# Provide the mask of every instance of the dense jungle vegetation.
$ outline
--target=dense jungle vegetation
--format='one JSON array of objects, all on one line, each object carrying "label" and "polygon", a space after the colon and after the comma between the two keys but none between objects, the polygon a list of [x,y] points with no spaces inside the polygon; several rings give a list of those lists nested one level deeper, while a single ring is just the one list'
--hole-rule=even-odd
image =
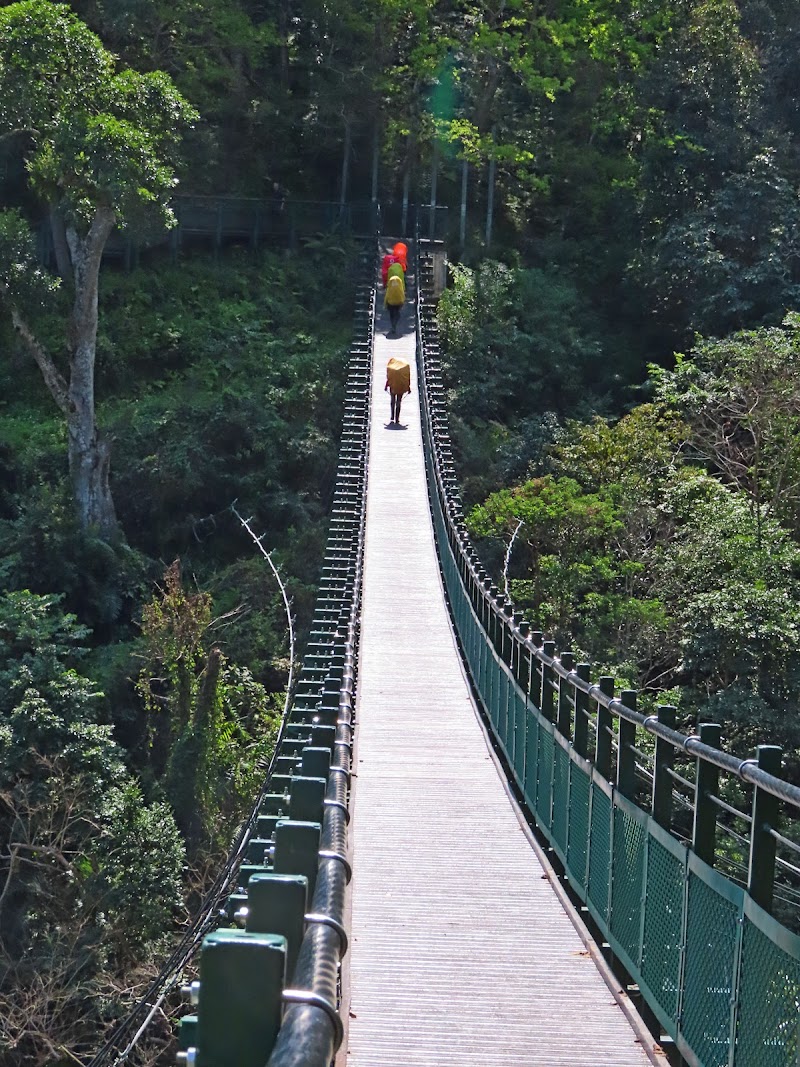
[{"label": "dense jungle vegetation", "polygon": [[[216,868],[270,752],[287,677],[286,623],[276,587],[229,509],[234,498],[255,522],[287,578],[300,626],[310,615],[336,455],[356,248],[342,233],[258,249],[186,247],[176,260],[162,243],[174,193],[284,200],[370,199],[429,201],[435,172],[438,201],[449,206],[451,281],[440,308],[454,434],[471,526],[490,564],[535,625],[655,701],[676,703],[686,725],[705,718],[723,723],[725,743],[746,755],[758,739],[784,744],[790,774],[800,776],[797,702],[800,679],[800,230],[797,77],[800,7],[790,0],[509,0],[497,6],[466,0],[252,2],[247,0],[76,0],[70,4],[0,3],[0,725],[0,1060],[41,1065],[84,1062],[154,971]],[[114,229],[147,248],[134,271],[101,254]],[[51,234],[53,257],[40,256],[42,233]],[[466,189],[464,242],[460,238],[461,189]]]}]

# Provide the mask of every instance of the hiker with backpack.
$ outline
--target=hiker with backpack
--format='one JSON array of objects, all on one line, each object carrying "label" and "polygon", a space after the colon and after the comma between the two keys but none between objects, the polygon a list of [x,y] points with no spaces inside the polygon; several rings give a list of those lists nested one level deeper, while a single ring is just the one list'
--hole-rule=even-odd
[{"label": "hiker with backpack", "polygon": [[397,261],[388,266],[387,273],[387,277],[384,286],[388,283],[388,279],[395,276],[401,278],[405,286],[405,271],[402,265],[399,261]]},{"label": "hiker with backpack", "polygon": [[384,305],[389,312],[390,328],[387,337],[396,335],[400,312],[405,301],[405,286],[403,277],[396,274],[387,278],[386,289],[384,299]]},{"label": "hiker with backpack", "polygon": [[382,257],[381,270],[382,285],[386,288],[388,272],[391,266],[392,266],[401,262],[392,252],[388,252]]},{"label": "hiker with backpack", "polygon": [[403,395],[411,393],[410,377],[410,366],[408,362],[392,356],[387,363],[387,376],[385,391],[389,391],[391,404],[390,413],[390,423],[399,424],[400,409]]}]

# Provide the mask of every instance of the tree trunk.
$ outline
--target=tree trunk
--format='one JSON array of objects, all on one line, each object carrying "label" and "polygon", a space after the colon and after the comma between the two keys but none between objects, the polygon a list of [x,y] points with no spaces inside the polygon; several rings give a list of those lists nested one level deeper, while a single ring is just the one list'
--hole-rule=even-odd
[{"label": "tree trunk", "polygon": [[68,428],[69,466],[74,498],[82,528],[95,527],[104,539],[113,536],[118,528],[109,482],[111,441],[98,432],[95,419],[94,380],[98,310],[99,269],[104,246],[114,224],[114,212],[107,208],[100,208],[86,237],[81,238],[73,228],[68,228],[66,234],[72,260],[75,295],[70,324],[70,366]]},{"label": "tree trunk", "polygon": [[66,235],[66,229],[63,217],[56,207],[50,207],[50,226],[57,271],[64,282],[69,281],[71,274],[71,264]]}]

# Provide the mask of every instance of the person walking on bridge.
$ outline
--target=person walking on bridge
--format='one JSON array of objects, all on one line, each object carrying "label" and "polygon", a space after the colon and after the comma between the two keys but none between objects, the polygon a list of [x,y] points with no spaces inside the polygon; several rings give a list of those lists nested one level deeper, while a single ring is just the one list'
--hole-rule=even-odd
[{"label": "person walking on bridge", "polygon": [[385,293],[384,304],[389,313],[390,321],[390,329],[386,337],[396,336],[400,313],[405,300],[405,286],[403,278],[396,275],[388,278]]},{"label": "person walking on bridge", "polygon": [[390,422],[399,425],[399,418],[402,399],[403,395],[411,393],[410,376],[410,366],[408,362],[392,356],[387,363],[387,378],[385,390],[390,392],[391,405],[390,414]]}]

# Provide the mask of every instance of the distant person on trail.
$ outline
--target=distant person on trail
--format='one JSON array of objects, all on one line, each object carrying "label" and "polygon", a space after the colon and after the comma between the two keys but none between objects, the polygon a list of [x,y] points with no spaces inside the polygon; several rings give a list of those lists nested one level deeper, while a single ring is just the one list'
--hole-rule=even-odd
[{"label": "distant person on trail", "polygon": [[396,335],[400,312],[405,300],[405,286],[402,277],[393,276],[387,280],[384,302],[384,306],[388,309],[390,320],[390,329],[386,337]]},{"label": "distant person on trail", "polygon": [[387,282],[392,277],[399,277],[403,282],[405,287],[405,272],[400,262],[394,262],[388,267],[387,276]]},{"label": "distant person on trail", "polygon": [[407,272],[407,245],[403,242],[399,242],[394,245],[391,253],[394,257],[401,265],[404,272]]},{"label": "distant person on trail", "polygon": [[390,392],[391,407],[390,412],[390,423],[399,424],[400,409],[403,395],[411,393],[410,379],[410,365],[404,360],[393,357],[387,362],[387,378],[385,390]]},{"label": "distant person on trail", "polygon": [[392,265],[399,263],[399,260],[390,251],[383,256],[381,267],[382,284],[385,289],[388,277],[388,271]]}]

